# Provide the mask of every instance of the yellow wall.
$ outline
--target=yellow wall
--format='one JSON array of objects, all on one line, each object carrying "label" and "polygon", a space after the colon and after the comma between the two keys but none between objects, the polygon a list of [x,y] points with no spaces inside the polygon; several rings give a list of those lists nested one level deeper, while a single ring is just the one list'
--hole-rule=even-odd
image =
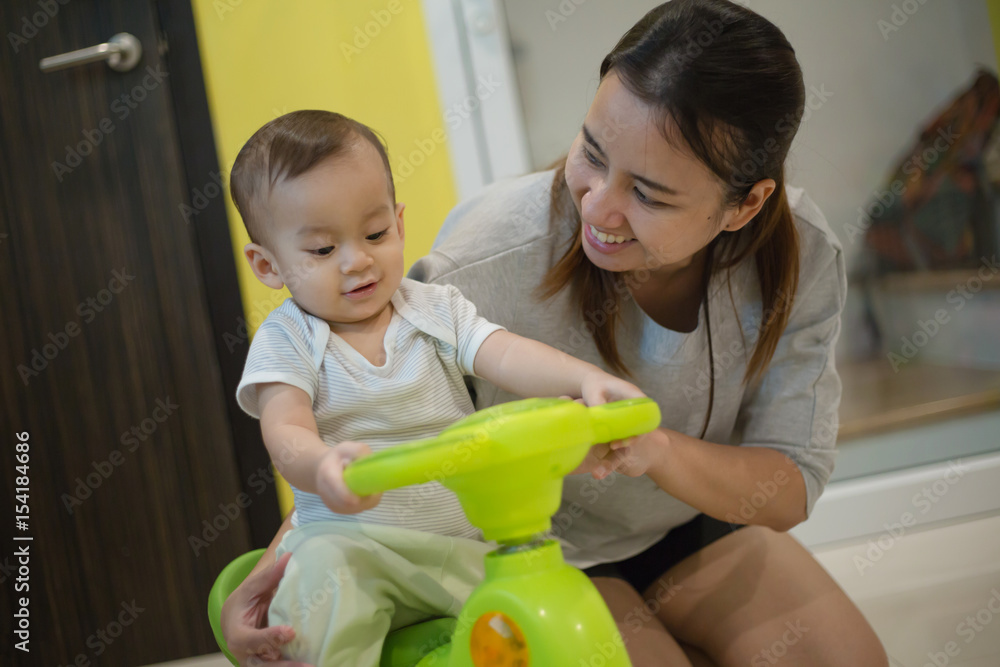
[{"label": "yellow wall", "polygon": [[[395,176],[398,201],[406,203],[406,266],[427,253],[440,225],[456,198],[426,31],[419,0],[297,0],[293,2],[251,2],[247,0],[192,0],[216,142],[223,174],[228,175],[240,147],[260,126],[277,116],[294,110],[316,108],[336,111],[369,125],[386,139]],[[257,282],[241,253],[248,240],[240,218],[227,193],[230,224],[244,307],[251,332],[288,293],[276,292]],[[291,504],[287,485],[278,485],[283,514]]]},{"label": "yellow wall", "polygon": [[1000,0],[986,0],[989,14],[993,38],[998,57],[998,62],[1000,62]]}]

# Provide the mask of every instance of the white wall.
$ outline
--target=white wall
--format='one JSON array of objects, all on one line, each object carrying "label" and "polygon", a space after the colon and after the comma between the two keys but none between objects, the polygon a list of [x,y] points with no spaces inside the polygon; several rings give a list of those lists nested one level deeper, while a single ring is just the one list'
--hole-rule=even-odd
[{"label": "white wall", "polygon": [[[850,0],[839,2],[812,0],[752,0],[742,3],[778,24],[796,50],[807,86],[824,87],[832,96],[801,125],[788,164],[791,183],[805,187],[820,206],[844,243],[851,267],[860,241],[850,242],[843,229],[858,218],[857,207],[864,205],[881,186],[891,165],[914,139],[916,130],[955,93],[968,85],[979,63],[996,71],[996,60],[985,3],[981,0]],[[545,166],[565,152],[581,124],[597,84],[598,68],[603,57],[631,25],[658,3],[647,0],[504,0],[532,157],[535,167]],[[919,7],[898,30],[883,35],[877,21],[891,19],[894,4]]]}]

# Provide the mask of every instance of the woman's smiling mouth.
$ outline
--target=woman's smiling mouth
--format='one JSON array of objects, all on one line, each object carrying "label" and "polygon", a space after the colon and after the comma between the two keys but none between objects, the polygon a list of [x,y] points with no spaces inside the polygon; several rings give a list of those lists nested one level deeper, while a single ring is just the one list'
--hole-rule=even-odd
[{"label": "woman's smiling mouth", "polygon": [[613,236],[597,230],[593,225],[583,224],[584,235],[589,245],[596,250],[605,254],[613,254],[633,245],[636,241],[635,239],[626,237],[619,235]]}]

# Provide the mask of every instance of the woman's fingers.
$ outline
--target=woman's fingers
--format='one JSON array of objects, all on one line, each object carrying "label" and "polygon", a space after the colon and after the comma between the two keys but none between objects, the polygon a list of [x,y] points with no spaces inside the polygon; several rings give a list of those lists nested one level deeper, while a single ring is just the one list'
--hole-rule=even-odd
[{"label": "woman's fingers", "polygon": [[593,474],[596,478],[595,472],[601,464],[602,459],[604,459],[610,451],[608,443],[600,443],[591,447],[580,465],[569,474]]},{"label": "woman's fingers", "polygon": [[288,552],[269,566],[247,577],[226,600],[222,608],[223,634],[230,651],[244,664],[249,660],[280,660],[281,648],[295,637],[293,629],[287,626],[266,627],[268,610],[273,595],[292,555]]},{"label": "woman's fingers", "polygon": [[289,552],[277,559],[274,563],[258,573],[256,577],[248,577],[245,581],[248,592],[254,595],[266,594],[269,599],[276,589],[283,575],[293,553]]},{"label": "woman's fingers", "polygon": [[[294,636],[294,631],[286,626],[271,627],[259,629],[249,634],[246,639],[249,643],[246,648],[246,656],[240,660],[240,664],[246,667],[265,664],[272,665],[281,660],[281,647],[289,642]],[[286,662],[280,664],[292,664]],[[231,652],[234,647],[230,646]]]}]

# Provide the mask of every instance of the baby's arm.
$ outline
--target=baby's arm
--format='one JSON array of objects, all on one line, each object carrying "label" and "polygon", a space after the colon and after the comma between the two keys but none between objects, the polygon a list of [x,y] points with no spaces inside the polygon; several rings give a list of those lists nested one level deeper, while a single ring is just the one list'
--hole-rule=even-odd
[{"label": "baby's arm", "polygon": [[594,365],[571,356],[545,344],[499,329],[488,336],[477,352],[474,362],[475,373],[506,391],[523,397],[546,396],[563,396],[582,397],[587,405],[596,405],[611,401],[645,396],[637,387],[606,372]]},{"label": "baby's arm", "polygon": [[319,436],[310,398],[302,389],[286,383],[261,383],[257,387],[262,432],[264,441],[275,467],[292,485],[303,491],[318,494],[332,511],[343,514],[351,514],[372,508],[380,502],[380,494],[362,497],[356,496],[346,486],[343,480],[343,468],[350,461],[370,453],[368,447],[362,443],[346,441],[330,448]]}]

